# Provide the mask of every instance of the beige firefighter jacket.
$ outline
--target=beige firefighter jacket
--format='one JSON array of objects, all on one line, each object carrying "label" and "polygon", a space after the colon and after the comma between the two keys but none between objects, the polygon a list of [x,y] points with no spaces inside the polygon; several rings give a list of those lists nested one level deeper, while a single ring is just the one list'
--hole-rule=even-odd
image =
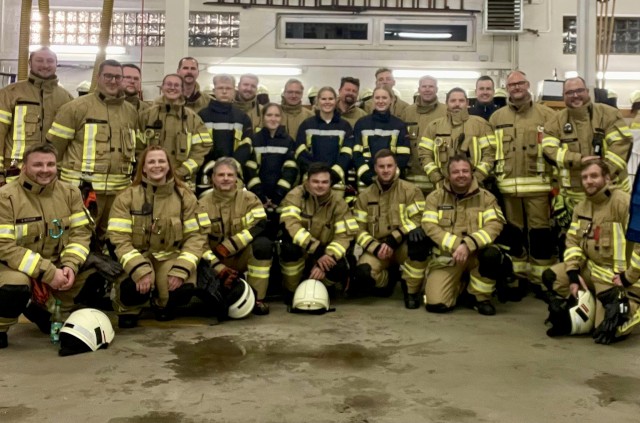
[{"label": "beige firefighter jacket", "polygon": [[353,211],[354,216],[359,226],[359,233],[357,237],[357,243],[367,252],[374,254],[379,245],[385,242],[385,238],[390,235],[394,238],[397,244],[401,244],[408,233],[412,230],[420,227],[422,215],[424,208],[424,197],[421,190],[413,184],[396,177],[392,185],[385,191],[376,177],[374,183],[365,189],[358,196]]},{"label": "beige firefighter jacket", "polygon": [[257,133],[262,125],[262,106],[258,103],[255,97],[252,101],[243,101],[236,99],[232,105],[247,114],[251,120],[252,124],[252,133]]},{"label": "beige firefighter jacket", "polygon": [[489,121],[495,131],[496,153],[496,159],[494,172],[497,176],[499,190],[506,195],[524,196],[548,193],[551,189],[552,169],[543,156],[542,142],[545,123],[553,118],[555,112],[547,106],[531,102],[531,98],[519,106],[509,101],[507,107],[500,108],[491,115]]},{"label": "beige firefighter jacket", "polygon": [[149,108],[152,104],[152,102],[145,101],[141,100],[139,96],[137,95],[130,95],[132,96],[127,96],[125,97],[125,101],[133,105],[138,113],[140,113]]},{"label": "beige firefighter jacket", "polygon": [[185,106],[195,112],[196,114],[203,109],[207,107],[209,103],[213,98],[213,97],[201,91],[199,84],[196,81],[194,93],[191,97],[185,98]]},{"label": "beige firefighter jacket", "polygon": [[[395,116],[401,119],[402,114],[403,114],[405,109],[410,105],[400,98],[395,96],[392,103],[390,107],[390,113]],[[362,106],[365,112],[369,114],[373,113],[374,107],[373,98],[369,98]]]},{"label": "beige firefighter jacket", "polygon": [[362,109],[354,104],[349,109],[344,112],[338,108],[339,113],[341,118],[345,120],[350,124],[352,128],[355,127],[355,123],[361,118],[368,114]]},{"label": "beige firefighter jacket", "polygon": [[331,256],[337,260],[343,258],[350,243],[358,231],[358,224],[352,216],[342,196],[332,190],[323,198],[316,197],[309,192],[304,184],[293,188],[286,196],[281,204],[282,211],[280,220],[295,244],[312,255],[320,246],[326,247],[324,253]]},{"label": "beige firefighter jacket", "polygon": [[246,249],[252,242],[258,225],[266,221],[266,212],[258,197],[252,192],[241,189],[236,189],[230,192],[223,192],[214,189],[203,194],[199,201],[203,210],[207,215],[211,223],[208,233],[208,241],[203,258],[209,261],[217,274],[224,266],[221,259],[214,252],[217,245],[221,244],[233,255]]},{"label": "beige firefighter jacket", "polygon": [[493,168],[495,157],[495,138],[493,134],[493,130],[487,121],[477,116],[470,116],[466,109],[455,113],[447,112],[447,116],[431,122],[426,128],[425,135],[420,141],[418,149],[419,158],[424,171],[433,184],[441,183],[448,174],[447,167],[449,159],[456,154],[463,153],[468,154],[474,167],[474,175],[480,183],[487,177]]},{"label": "beige firefighter jacket", "polygon": [[588,267],[592,276],[601,283],[611,284],[615,273],[624,272],[627,268],[627,244],[625,236],[629,215],[630,195],[615,187],[605,186],[602,190],[580,202],[574,208],[572,221],[566,237],[566,248],[564,252],[564,260],[567,271]]},{"label": "beige firefighter jacket", "polygon": [[150,256],[159,261],[176,260],[168,274],[186,280],[195,272],[206,239],[204,233],[209,228],[209,221],[205,213],[198,212],[198,204],[195,196],[189,189],[175,185],[173,179],[162,185],[157,185],[143,178],[140,184],[129,187],[118,195],[114,201],[109,217],[107,234],[111,242],[116,248],[115,252],[126,273],[135,281],[152,271]]},{"label": "beige firefighter jacket", "polygon": [[470,188],[464,196],[460,197],[452,191],[448,180],[443,186],[427,196],[424,213],[421,222],[424,230],[437,246],[435,253],[441,255],[449,255],[454,252],[463,240],[471,252],[479,250],[494,242],[502,230],[505,220],[501,210],[494,196],[488,191],[479,187],[475,177]]},{"label": "beige firefighter jacket", "polygon": [[45,80],[30,74],[28,79],[10,85],[0,90],[0,147],[4,160],[0,160],[0,173],[9,168],[13,162],[17,170],[27,146],[34,144],[46,142],[46,135],[52,124],[57,111],[65,104],[73,100],[72,95],[59,85],[57,78]]},{"label": "beige firefighter jacket", "polygon": [[184,180],[194,180],[198,169],[202,164],[206,155],[210,150],[213,144],[208,130],[200,117],[190,109],[185,107],[183,101],[178,104],[171,104],[163,96],[154,101],[153,105],[140,113],[140,127],[137,146],[138,156],[148,145],[160,145],[167,150],[173,166],[177,175]]},{"label": "beige firefighter jacket", "polygon": [[619,185],[624,190],[630,193],[630,184],[628,180],[627,163],[631,150],[633,135],[618,110],[608,105],[591,102],[581,107],[574,109],[567,108],[555,114],[552,119],[545,124],[545,136],[542,143],[545,156],[555,164],[559,170],[560,186],[569,190],[579,192],[583,191],[581,184],[582,157],[595,155],[592,141],[596,132],[600,132],[602,136],[602,156],[610,168],[613,182]]},{"label": "beige firefighter jacket", "polygon": [[23,172],[18,178],[0,189],[0,260],[9,267],[48,284],[53,280],[56,269],[64,266],[72,269],[76,275],[89,254],[89,246],[92,232],[91,221],[84,207],[79,189],[56,179],[44,187],[28,179]]},{"label": "beige firefighter jacket", "polygon": [[80,97],[64,105],[58,112],[55,120],[46,137],[58,149],[61,180],[80,186],[82,181],[91,182],[97,192],[109,194],[121,191],[130,185],[130,178],[134,169],[136,132],[138,128],[138,115],[133,106],[124,101],[124,96],[109,97],[96,90],[96,92]]},{"label": "beige firefighter jacket", "polygon": [[282,121],[281,123],[286,129],[288,134],[295,140],[297,139],[297,135],[298,129],[304,120],[310,117],[314,116],[314,112],[308,109],[300,104],[296,106],[292,106],[285,104],[283,98],[283,103],[281,104],[283,111]]}]

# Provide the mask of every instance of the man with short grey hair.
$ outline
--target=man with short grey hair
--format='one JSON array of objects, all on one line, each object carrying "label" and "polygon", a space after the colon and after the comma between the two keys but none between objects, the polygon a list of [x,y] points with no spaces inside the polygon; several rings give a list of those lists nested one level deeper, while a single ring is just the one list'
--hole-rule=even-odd
[{"label": "man with short grey hair", "polygon": [[257,93],[259,82],[258,76],[253,74],[244,74],[240,76],[237,87],[237,91],[235,99],[234,106],[247,114],[250,118],[252,123],[252,127],[255,132],[261,125],[261,113],[262,107],[257,100]]}]

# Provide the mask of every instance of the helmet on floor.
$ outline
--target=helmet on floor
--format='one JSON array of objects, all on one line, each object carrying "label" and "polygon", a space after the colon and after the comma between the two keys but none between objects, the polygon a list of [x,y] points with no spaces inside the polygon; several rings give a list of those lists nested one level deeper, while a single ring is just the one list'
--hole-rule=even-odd
[{"label": "helmet on floor", "polygon": [[115,333],[112,325],[106,314],[99,310],[91,308],[74,311],[65,322],[63,326],[60,330],[60,348],[59,355],[66,356],[91,351],[95,351],[101,348],[106,348],[113,340]]},{"label": "helmet on floor", "polygon": [[308,279],[300,283],[295,292],[292,303],[292,308],[298,311],[321,312],[329,311],[329,295],[326,287],[321,281],[313,279]]},{"label": "helmet on floor", "polygon": [[228,316],[233,319],[241,319],[249,315],[252,311],[255,305],[255,296],[253,290],[246,281],[239,278],[229,294],[227,299],[229,304]]},{"label": "helmet on floor", "polygon": [[571,324],[571,335],[585,334],[590,332],[594,326],[595,318],[595,312],[596,306],[594,296],[587,290],[579,290],[577,302],[575,305],[569,307],[569,317]]}]

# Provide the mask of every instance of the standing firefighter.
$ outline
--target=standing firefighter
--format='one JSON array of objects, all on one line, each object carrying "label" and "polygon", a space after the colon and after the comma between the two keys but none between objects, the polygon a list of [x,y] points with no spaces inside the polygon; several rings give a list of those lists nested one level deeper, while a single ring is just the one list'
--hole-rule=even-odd
[{"label": "standing firefighter", "polygon": [[375,288],[390,297],[396,284],[394,273],[389,271],[389,266],[398,265],[402,267],[402,279],[405,307],[409,309],[417,309],[420,305],[420,292],[422,288],[430,247],[428,239],[420,225],[421,216],[424,208],[424,198],[420,189],[411,183],[398,179],[396,162],[391,150],[384,149],[377,152],[374,158],[374,168],[376,175],[375,182],[361,192],[354,207],[354,215],[360,227],[357,243],[361,246],[364,252],[358,261],[352,286],[356,290],[363,289],[369,291]]},{"label": "standing firefighter", "polygon": [[58,109],[74,98],[58,84],[58,79],[56,75],[57,57],[49,48],[43,47],[31,53],[29,60],[30,73],[27,80],[12,84],[0,90],[0,151],[3,157],[0,161],[0,185],[15,179],[19,175],[25,149],[30,145],[46,143],[45,137],[51,126]]},{"label": "standing firefighter", "polygon": [[[56,149],[46,143],[30,146],[25,152],[23,166],[19,178],[0,189],[0,288],[0,348],[8,347],[7,330],[18,321],[18,316],[26,310],[29,299],[41,308],[51,308],[54,299],[60,300],[62,311],[70,311],[74,304],[74,300],[83,285],[75,277],[88,256],[91,233],[90,221],[84,208],[79,189],[57,180]],[[41,318],[34,321],[42,328],[49,324],[48,311],[36,312]]]},{"label": "standing firefighter", "polygon": [[122,68],[119,62],[112,60],[106,60],[99,66],[97,88],[94,93],[80,97],[64,105],[58,112],[55,120],[46,137],[57,148],[61,164],[60,175],[62,180],[81,188],[86,206],[90,206],[91,198],[95,195],[96,206],[93,212],[99,242],[104,241],[110,209],[116,195],[130,185],[135,159],[135,145],[138,116],[134,106],[127,102],[121,91],[123,75]]},{"label": "standing firefighter", "polygon": [[[554,116],[554,111],[543,105],[534,103],[528,90],[530,86],[525,74],[520,71],[513,71],[507,76],[508,104],[491,115],[490,122],[495,129],[496,149],[495,171],[498,187],[503,198],[503,208],[505,217],[511,228],[503,233],[504,243],[510,246],[515,274],[522,280],[529,280],[540,289],[542,272],[552,264],[553,250],[551,246],[554,242],[550,224],[550,214],[551,169],[543,157],[542,144],[544,124]],[[507,292],[511,300],[518,300],[523,293],[521,287],[512,286]]]}]

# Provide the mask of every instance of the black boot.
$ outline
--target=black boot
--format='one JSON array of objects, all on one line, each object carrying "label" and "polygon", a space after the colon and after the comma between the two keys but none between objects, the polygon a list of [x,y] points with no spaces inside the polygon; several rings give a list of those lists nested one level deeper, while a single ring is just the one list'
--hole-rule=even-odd
[{"label": "black boot", "polygon": [[404,295],[404,303],[406,308],[409,309],[418,309],[420,306],[420,294],[418,293],[407,293],[405,294]]},{"label": "black boot", "polygon": [[51,325],[50,321],[51,317],[51,313],[33,303],[29,303],[29,304],[22,314],[33,323],[37,325],[40,331],[44,334],[50,334]]},{"label": "black boot", "polygon": [[8,347],[8,339],[7,332],[0,332],[0,349],[3,349]]},{"label": "black boot", "polygon": [[128,329],[133,328],[137,326],[138,319],[139,315],[129,314],[118,315],[118,327],[122,329]]}]

